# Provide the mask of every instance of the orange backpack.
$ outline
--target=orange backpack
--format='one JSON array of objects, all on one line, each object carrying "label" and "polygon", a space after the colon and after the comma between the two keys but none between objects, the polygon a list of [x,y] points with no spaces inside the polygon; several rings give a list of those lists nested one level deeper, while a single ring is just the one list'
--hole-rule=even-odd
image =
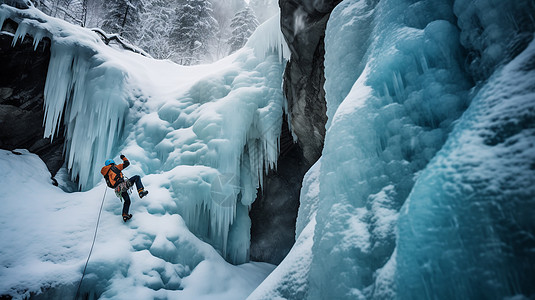
[{"label": "orange backpack", "polygon": [[108,186],[108,187],[113,188],[117,187],[117,185],[123,181],[123,176],[121,172],[116,166],[112,164],[106,173],[104,175],[104,170],[101,171],[105,179]]}]

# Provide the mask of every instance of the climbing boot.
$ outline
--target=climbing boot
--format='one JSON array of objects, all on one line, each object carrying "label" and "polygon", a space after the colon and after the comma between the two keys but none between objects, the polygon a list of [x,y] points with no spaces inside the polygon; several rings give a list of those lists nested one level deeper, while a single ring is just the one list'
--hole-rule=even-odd
[{"label": "climbing boot", "polygon": [[123,217],[123,221],[125,222],[130,219],[132,218],[132,214],[123,214],[122,217]]},{"label": "climbing boot", "polygon": [[146,191],[142,188],[138,190],[139,197],[142,198],[148,194],[148,191]]}]

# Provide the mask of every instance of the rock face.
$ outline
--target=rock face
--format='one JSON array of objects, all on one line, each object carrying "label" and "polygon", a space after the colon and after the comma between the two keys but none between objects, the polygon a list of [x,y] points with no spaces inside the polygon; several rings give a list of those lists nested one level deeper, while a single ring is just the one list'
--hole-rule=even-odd
[{"label": "rock face", "polygon": [[296,145],[285,121],[281,135],[281,152],[276,170],[271,170],[264,180],[264,189],[253,204],[250,212],[251,222],[251,244],[250,248],[251,260],[264,261],[277,264],[285,257],[295,242],[295,226],[299,204],[301,184],[305,173],[321,156],[325,134],[325,124],[327,120],[324,85],[324,39],[326,24],[331,12],[339,1],[280,0],[281,14],[281,28],[292,53],[284,74],[284,92],[288,102],[288,111],[293,132],[297,137]]},{"label": "rock face", "polygon": [[291,59],[287,64],[284,76],[284,92],[288,102],[290,118],[293,131],[297,136],[299,145],[303,150],[304,156],[309,167],[316,162],[321,155],[325,134],[326,112],[325,93],[323,88],[324,80],[324,39],[326,26],[330,13],[341,0],[308,1],[304,0],[280,0],[279,4],[281,9],[281,28],[291,52]]},{"label": "rock face", "polygon": [[50,41],[46,38],[41,41],[35,51],[33,45],[33,39],[27,35],[23,42],[11,47],[13,35],[9,34],[15,32],[17,24],[7,19],[0,34],[0,64],[2,68],[0,75],[0,148],[11,150],[19,148],[23,148],[39,155],[54,176],[64,162],[62,155],[63,145],[63,137],[56,137],[52,144],[49,138],[44,138],[43,118],[44,112],[43,108],[44,100],[43,95],[50,55]]}]

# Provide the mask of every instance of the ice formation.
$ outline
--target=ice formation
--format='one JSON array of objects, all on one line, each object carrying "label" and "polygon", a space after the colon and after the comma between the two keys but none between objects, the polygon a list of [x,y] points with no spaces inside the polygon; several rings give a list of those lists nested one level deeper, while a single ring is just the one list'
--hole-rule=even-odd
[{"label": "ice formation", "polygon": [[[140,118],[127,140],[137,140],[135,144],[126,146],[124,152],[131,153],[136,160],[149,162],[143,172],[150,173],[160,170],[170,174],[170,188],[177,202],[177,209],[193,232],[203,237],[222,252],[223,256],[236,263],[242,263],[248,260],[250,222],[248,215],[248,208],[256,198],[257,189],[263,181],[263,174],[270,168],[274,168],[278,155],[282,116],[284,104],[281,91],[283,64],[280,58],[284,51],[280,39],[273,39],[274,45],[267,44],[255,35],[278,30],[278,18],[274,18],[260,26],[244,49],[218,64],[230,64],[225,68],[219,68],[218,72],[205,76],[194,84],[183,94],[168,100],[153,113],[146,114]],[[139,146],[147,150],[140,156],[136,152]],[[260,60],[255,53],[262,53]]]},{"label": "ice formation", "polygon": [[[188,92],[174,96],[162,95],[160,75],[151,73],[145,78],[138,68],[146,68],[150,60],[143,58],[117,58],[116,51],[105,46],[92,31],[77,29],[82,33],[66,32],[63,28],[75,30],[32,9],[33,18],[21,18],[12,7],[2,6],[2,19],[11,18],[20,23],[12,43],[27,35],[34,36],[36,46],[42,37],[47,36],[52,40],[51,57],[45,89],[45,136],[55,136],[62,117],[65,124],[67,168],[83,190],[89,189],[102,178],[98,172],[102,162],[120,148],[142,166],[144,173],[169,172],[171,179],[169,185],[179,203],[179,211],[194,232],[206,238],[232,262],[248,261],[249,225],[247,207],[256,199],[256,191],[265,171],[275,166],[279,148],[278,143],[284,106],[281,89],[282,69],[288,50],[280,32],[277,15],[260,26],[242,51],[219,64],[219,72],[207,72],[207,67],[197,68],[196,82],[190,87],[181,87]],[[236,219],[244,221],[234,223]]]},{"label": "ice formation", "polygon": [[[330,294],[340,298],[352,295],[357,298],[381,297],[374,288],[378,269],[382,269],[395,250],[397,216],[399,209],[412,189],[415,175],[421,170],[442,146],[454,122],[462,113],[468,104],[469,78],[462,68],[461,47],[452,8],[426,10],[425,1],[412,7],[408,2],[382,1],[372,8],[373,3],[362,1],[343,2],[332,14],[333,20],[343,15],[359,16],[359,13],[348,13],[347,9],[366,13],[350,25],[355,27],[371,25],[369,37],[344,27],[346,34],[345,39],[356,45],[364,44],[366,51],[360,51],[361,58],[355,57],[355,70],[362,70],[355,82],[345,87],[347,95],[338,107],[329,105],[328,111],[332,118],[325,141],[320,179],[320,197],[315,235],[323,237],[315,242],[313,248],[314,255],[310,273],[310,297],[322,298]],[[326,35],[326,63],[344,55],[338,51],[347,51],[328,38],[338,27],[336,23],[328,24]],[[328,267],[342,268],[340,277],[325,278],[319,271]],[[336,103],[339,99],[330,100],[333,95],[326,84],[326,97],[329,104]],[[326,69],[326,83],[337,78],[337,72],[331,73]],[[406,19],[396,18],[405,11],[412,11]],[[368,18],[371,9],[376,20],[372,23]]]},{"label": "ice formation", "polygon": [[[396,280],[398,284],[398,295],[402,298],[409,298],[416,293],[431,298],[438,293],[445,299],[466,295],[471,298],[503,298],[519,294],[530,296],[535,294],[534,286],[533,223],[532,213],[535,209],[534,143],[535,97],[534,87],[535,69],[533,63],[535,56],[535,42],[531,42],[530,46],[504,67],[495,72],[474,98],[470,107],[459,121],[446,144],[419,177],[400,214]],[[426,288],[436,281],[442,282],[431,291]]]},{"label": "ice formation", "polygon": [[[128,108],[128,96],[123,86],[126,79],[126,70],[109,62],[109,53],[97,52],[96,47],[104,45],[95,33],[88,30],[80,30],[63,21],[50,18],[34,8],[27,9],[31,14],[18,13],[17,9],[3,4],[0,8],[0,28],[7,17],[12,19],[19,24],[13,38],[13,45],[29,36],[33,39],[35,49],[44,37],[51,39],[51,55],[44,93],[45,103],[45,137],[53,137],[58,134],[65,134],[66,141],[65,146],[66,160],[73,179],[77,179],[80,189],[87,190],[99,181],[98,164],[109,155],[121,140]],[[65,133],[57,132],[62,118],[67,129]]]},{"label": "ice formation", "polygon": [[[471,299],[533,296],[534,255],[533,222],[527,215],[534,212],[533,125],[535,107],[533,74],[534,45],[527,46],[535,30],[533,19],[535,9],[532,1],[379,1],[347,0],[340,3],[331,14],[327,27],[325,41],[325,87],[329,122],[319,171],[313,168],[307,177],[318,177],[315,181],[304,181],[299,216],[315,215],[308,226],[315,226],[310,249],[303,249],[303,241],[310,239],[310,231],[302,230],[294,249],[310,259],[305,265],[284,261],[262,285],[251,295],[249,299],[269,299],[280,297],[291,299]],[[298,228],[306,228],[298,219]]]}]

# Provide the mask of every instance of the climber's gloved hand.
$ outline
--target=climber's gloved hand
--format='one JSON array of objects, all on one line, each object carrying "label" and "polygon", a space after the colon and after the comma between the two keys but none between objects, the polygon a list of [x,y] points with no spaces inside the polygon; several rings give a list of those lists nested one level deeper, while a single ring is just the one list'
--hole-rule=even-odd
[{"label": "climber's gloved hand", "polygon": [[125,158],[125,156],[121,154],[120,157],[120,158],[124,160]]}]

